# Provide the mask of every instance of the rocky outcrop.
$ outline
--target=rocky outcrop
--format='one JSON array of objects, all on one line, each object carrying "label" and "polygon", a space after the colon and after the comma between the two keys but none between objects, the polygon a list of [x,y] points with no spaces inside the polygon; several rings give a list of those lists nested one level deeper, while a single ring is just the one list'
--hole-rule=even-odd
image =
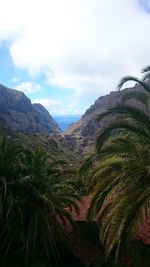
[{"label": "rocky outcrop", "polygon": [[[102,129],[109,123],[111,119],[110,117],[100,122],[96,122],[97,115],[101,113],[107,109],[108,108],[115,105],[115,104],[120,102],[122,97],[129,89],[129,88],[119,91],[113,91],[109,94],[108,95],[102,96],[96,100],[94,104],[89,108],[78,122],[72,125],[63,133],[62,134],[67,143],[70,148],[75,150],[81,154],[85,154],[89,152],[93,147],[96,138]],[[140,89],[139,85],[134,85],[139,88],[136,89]],[[131,87],[130,90],[132,90]]]},{"label": "rocky outcrop", "polygon": [[42,105],[38,104],[34,104],[32,105],[30,100],[23,92],[12,89],[10,89],[0,84],[0,127],[5,127],[13,130],[17,132],[21,132],[26,134],[33,133],[58,133],[61,131],[59,127],[55,121],[50,115],[48,112]]},{"label": "rocky outcrop", "polygon": [[38,116],[35,117],[37,123],[39,123],[39,130],[41,133],[44,129],[45,132],[48,132],[57,133],[61,131],[57,123],[56,122],[49,113],[41,104],[37,103],[36,103],[32,105],[34,110],[37,112]]}]

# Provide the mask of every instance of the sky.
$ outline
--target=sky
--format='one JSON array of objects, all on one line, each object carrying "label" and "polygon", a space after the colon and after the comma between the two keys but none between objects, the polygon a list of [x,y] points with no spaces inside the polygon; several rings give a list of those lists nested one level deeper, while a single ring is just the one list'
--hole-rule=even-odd
[{"label": "sky", "polygon": [[139,77],[141,69],[150,64],[150,0],[0,0],[0,83],[12,88],[23,91],[29,97],[33,103],[42,103],[52,115],[64,115],[83,114],[89,106],[93,104],[96,99],[102,95],[108,94],[111,91],[115,90],[120,78],[127,75],[133,75]]}]

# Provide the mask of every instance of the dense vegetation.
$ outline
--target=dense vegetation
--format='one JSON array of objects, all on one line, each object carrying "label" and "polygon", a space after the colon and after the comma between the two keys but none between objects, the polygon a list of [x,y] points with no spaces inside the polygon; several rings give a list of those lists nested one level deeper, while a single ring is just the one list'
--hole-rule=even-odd
[{"label": "dense vegetation", "polygon": [[[72,207],[79,214],[77,201],[81,195],[93,193],[93,199],[87,215],[89,219],[96,218],[99,228],[99,238],[103,248],[101,255],[92,266],[114,266],[114,260],[118,267],[125,267],[132,257],[132,266],[145,266],[150,261],[149,254],[149,247],[139,242],[135,241],[135,237],[138,232],[139,228],[149,211],[150,201],[150,116],[150,66],[144,70],[145,75],[142,81],[130,76],[121,79],[119,90],[126,81],[131,80],[139,83],[140,87],[136,86],[124,95],[121,102],[102,113],[98,116],[97,120],[102,120],[111,116],[111,122],[101,131],[96,143],[96,153],[89,158],[82,166],[78,176],[78,171],[81,161],[81,157],[65,148],[55,137],[38,134],[34,134],[27,136],[10,132],[9,129],[1,129],[0,142],[0,263],[2,267],[19,266],[28,267],[69,266],[64,255],[67,255],[68,261],[74,261],[74,266],[83,266],[77,258],[71,254],[67,247],[67,234],[63,226],[69,224],[75,226],[71,214]],[[146,252],[143,264],[140,254]]]},{"label": "dense vegetation", "polygon": [[54,160],[44,149],[40,148],[33,150],[22,146],[16,143],[10,138],[0,137],[0,252],[1,266],[5,266],[7,260],[11,257],[23,258],[21,265],[24,266],[30,266],[35,258],[39,258],[42,262],[53,266],[58,257],[59,244],[65,240],[65,233],[62,226],[65,221],[71,224],[73,223],[69,210],[65,207],[69,208],[74,207],[78,213],[78,207],[75,201],[78,199],[77,195],[74,189],[74,185],[70,178],[71,174],[71,171],[65,161],[60,159]]},{"label": "dense vegetation", "polygon": [[122,102],[104,112],[98,116],[97,120],[102,120],[109,116],[113,118],[109,124],[102,130],[97,140],[97,154],[86,163],[89,167],[93,160],[97,160],[96,167],[89,175],[90,185],[94,186],[95,195],[88,213],[89,218],[96,217],[100,228],[100,239],[104,247],[107,256],[114,255],[116,260],[129,252],[129,247],[132,243],[133,239],[137,233],[139,228],[149,211],[150,201],[150,174],[149,170],[150,156],[150,96],[149,73],[150,69],[149,67],[144,70],[146,73],[143,80],[138,80],[137,78],[128,76],[122,79],[118,87],[121,88],[126,81],[131,80],[138,82],[142,87],[136,86],[123,97]]}]

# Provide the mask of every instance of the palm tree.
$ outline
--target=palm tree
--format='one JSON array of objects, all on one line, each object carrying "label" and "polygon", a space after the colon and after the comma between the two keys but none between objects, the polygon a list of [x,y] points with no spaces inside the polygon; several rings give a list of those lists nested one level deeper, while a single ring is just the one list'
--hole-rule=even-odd
[{"label": "palm tree", "polygon": [[[29,266],[29,263],[32,262],[33,257],[38,254],[47,262],[52,265],[52,259],[57,259],[58,255],[58,238],[64,238],[63,224],[68,222],[73,224],[68,208],[74,207],[77,212],[79,212],[78,207],[75,201],[78,197],[75,193],[71,182],[64,179],[63,169],[58,166],[58,161],[54,163],[49,154],[42,149],[37,149],[33,151],[16,146],[9,138],[0,138],[0,145],[0,201],[0,253],[1,265],[4,266],[7,255],[9,252],[18,251],[23,253],[25,260],[25,266]],[[7,169],[3,168],[4,157],[7,161]]]},{"label": "palm tree", "polygon": [[[129,76],[122,79],[119,85],[119,89],[127,80],[133,80],[139,83],[143,87],[135,87],[135,89],[126,93],[122,100],[122,103],[110,108],[98,116],[98,120],[101,120],[108,116],[115,116],[113,120],[100,134],[97,140],[97,152],[101,161],[97,166],[91,182],[96,181],[96,193],[91,204],[88,214],[89,218],[97,217],[97,220],[100,226],[100,238],[106,250],[107,256],[115,252],[116,261],[125,250],[133,238],[136,234],[139,227],[149,210],[150,202],[150,174],[149,170],[150,156],[150,111],[149,107],[150,97],[150,87],[147,81],[150,68],[145,69],[146,73],[143,81],[137,79]],[[135,106],[132,102],[127,102],[131,99],[138,101],[140,107]]]},{"label": "palm tree", "polygon": [[18,165],[18,157],[21,151],[21,147],[13,142],[10,138],[1,137],[0,140],[0,254],[1,264],[3,265],[5,262],[6,257],[9,250],[11,246],[15,236],[17,234],[18,228],[15,224],[14,216],[17,215],[17,206],[12,194],[11,190],[9,189],[9,185],[12,184],[12,181],[15,181],[17,173]]}]

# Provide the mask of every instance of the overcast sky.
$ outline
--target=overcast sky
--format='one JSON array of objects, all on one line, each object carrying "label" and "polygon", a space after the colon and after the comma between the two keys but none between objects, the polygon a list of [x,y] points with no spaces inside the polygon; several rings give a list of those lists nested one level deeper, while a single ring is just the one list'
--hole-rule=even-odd
[{"label": "overcast sky", "polygon": [[65,114],[82,114],[99,96],[104,95],[115,89],[118,82],[122,76],[129,75],[139,76],[141,69],[150,64],[150,0],[0,0],[0,82],[7,86],[23,91],[34,102],[40,102],[49,110],[52,115]]}]

